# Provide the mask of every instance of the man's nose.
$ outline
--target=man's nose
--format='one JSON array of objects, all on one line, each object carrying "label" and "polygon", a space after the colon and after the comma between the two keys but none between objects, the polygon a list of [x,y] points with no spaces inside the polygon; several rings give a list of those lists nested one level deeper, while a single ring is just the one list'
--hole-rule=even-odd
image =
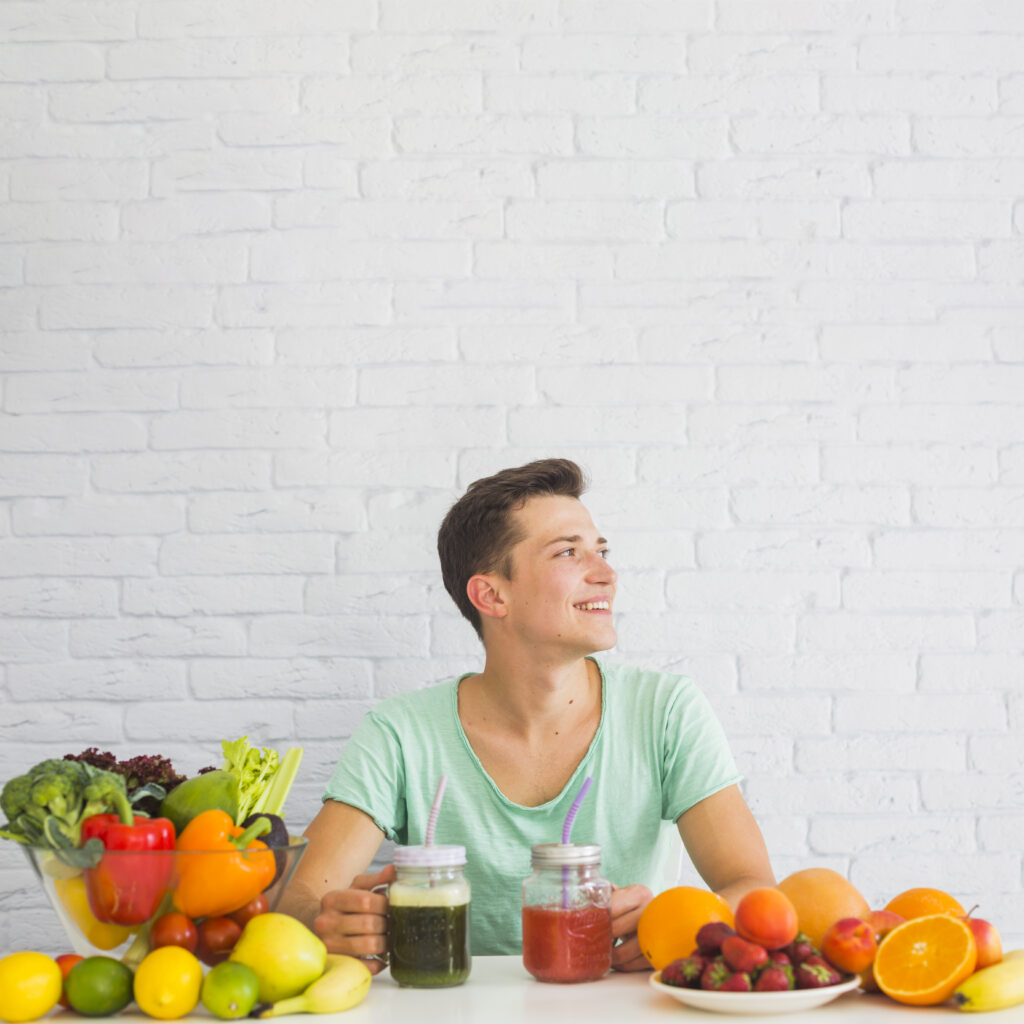
[{"label": "man's nose", "polygon": [[592,580],[614,584],[617,580],[617,573],[605,557],[594,551],[590,557],[590,562],[588,568],[588,575]]}]

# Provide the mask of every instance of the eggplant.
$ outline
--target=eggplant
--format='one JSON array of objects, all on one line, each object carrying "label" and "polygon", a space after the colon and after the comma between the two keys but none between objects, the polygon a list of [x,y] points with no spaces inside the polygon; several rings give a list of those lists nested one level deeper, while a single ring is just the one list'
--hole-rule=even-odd
[{"label": "eggplant", "polygon": [[179,784],[165,797],[160,806],[160,816],[171,819],[178,836],[189,822],[200,813],[212,808],[223,810],[234,820],[238,812],[238,779],[234,773],[224,770],[216,770],[196,775]]},{"label": "eggplant", "polygon": [[258,838],[274,851],[276,870],[274,877],[267,890],[275,884],[287,865],[287,855],[285,851],[289,845],[290,839],[287,828],[282,818],[274,814],[255,812],[247,817],[240,825],[244,830],[260,818],[267,818],[271,824],[271,830]]}]

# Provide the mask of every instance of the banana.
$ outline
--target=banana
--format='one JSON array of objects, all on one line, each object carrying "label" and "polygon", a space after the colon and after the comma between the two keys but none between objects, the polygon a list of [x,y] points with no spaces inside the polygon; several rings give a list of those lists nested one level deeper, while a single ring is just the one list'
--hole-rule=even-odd
[{"label": "banana", "polygon": [[280,1000],[264,1008],[255,1016],[266,1018],[298,1013],[334,1013],[348,1010],[361,1002],[369,991],[372,974],[360,959],[338,954],[328,954],[325,972],[297,996]]},{"label": "banana", "polygon": [[972,1012],[993,1011],[1024,1003],[1024,948],[1006,953],[999,963],[978,970],[961,983],[953,993],[953,1001],[960,1010]]}]

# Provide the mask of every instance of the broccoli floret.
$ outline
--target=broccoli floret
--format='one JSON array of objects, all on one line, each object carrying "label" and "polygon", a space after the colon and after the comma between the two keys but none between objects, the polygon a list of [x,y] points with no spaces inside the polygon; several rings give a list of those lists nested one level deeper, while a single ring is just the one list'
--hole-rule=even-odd
[{"label": "broccoli floret", "polygon": [[79,762],[51,759],[39,763],[24,774],[8,781],[0,798],[0,807],[9,820],[0,835],[25,843],[63,849],[79,846],[82,821],[93,814],[122,809],[119,800],[126,802],[124,781],[121,777]]},{"label": "broccoli floret", "polygon": [[80,766],[76,766],[62,760],[52,760],[41,763],[30,770],[29,775],[33,781],[31,791],[31,800],[34,805],[62,819],[72,819],[77,817],[82,803],[82,791],[85,778]]},{"label": "broccoli floret", "polygon": [[0,794],[0,809],[8,819],[12,821],[26,809],[31,799],[32,779],[27,775],[21,775],[8,780]]}]

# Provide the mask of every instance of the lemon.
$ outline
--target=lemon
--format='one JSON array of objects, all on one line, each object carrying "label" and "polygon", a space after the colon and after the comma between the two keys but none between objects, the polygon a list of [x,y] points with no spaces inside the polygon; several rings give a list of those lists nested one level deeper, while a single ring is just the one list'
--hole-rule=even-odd
[{"label": "lemon", "polygon": [[11,954],[0,960],[0,1019],[10,1023],[32,1021],[49,1012],[56,1004],[62,993],[63,976],[60,968],[53,959],[41,953],[32,951],[23,951]]},{"label": "lemon", "polygon": [[177,1019],[191,1012],[198,1005],[203,976],[202,966],[196,956],[181,946],[164,946],[151,951],[142,961],[135,972],[134,985],[134,998],[140,1009],[149,1016],[163,1020]]},{"label": "lemon", "polygon": [[129,1004],[132,998],[132,972],[125,964],[111,957],[97,955],[85,958],[72,967],[64,982],[64,993],[71,1008],[84,1015],[102,1017],[116,1014]]}]

